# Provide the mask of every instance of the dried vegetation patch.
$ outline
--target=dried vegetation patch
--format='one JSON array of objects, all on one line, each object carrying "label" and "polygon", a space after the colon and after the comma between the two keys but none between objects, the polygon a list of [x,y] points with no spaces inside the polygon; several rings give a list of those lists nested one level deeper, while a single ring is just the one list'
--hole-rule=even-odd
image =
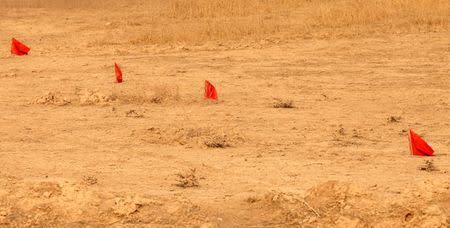
[{"label": "dried vegetation patch", "polygon": [[[220,0],[216,1],[204,0],[183,0],[151,1],[137,0],[127,1],[123,0],[111,1],[94,1],[82,0],[78,1],[58,0],[41,1],[31,0],[3,0],[2,7],[26,7],[67,9],[76,8],[90,10],[94,13],[99,13],[99,9],[122,10],[126,8],[135,12],[133,21],[124,21],[115,17],[102,16],[101,23],[107,25],[104,36],[95,37],[94,42],[100,44],[111,44],[130,43],[134,45],[177,44],[203,45],[208,42],[221,42],[241,40],[259,42],[279,42],[291,39],[302,38],[328,38],[365,36],[374,34],[448,31],[450,22],[450,2],[446,0],[391,0],[387,1],[379,0],[342,0],[334,1],[288,0]],[[110,36],[111,32],[115,32],[115,36]]]}]

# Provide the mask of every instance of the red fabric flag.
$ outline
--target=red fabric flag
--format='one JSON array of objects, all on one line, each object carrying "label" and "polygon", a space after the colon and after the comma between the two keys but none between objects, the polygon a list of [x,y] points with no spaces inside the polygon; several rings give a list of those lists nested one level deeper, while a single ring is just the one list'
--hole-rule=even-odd
[{"label": "red fabric flag", "polygon": [[21,56],[23,55],[27,55],[30,50],[27,46],[23,44],[14,38],[12,38],[11,47],[11,53],[17,55]]},{"label": "red fabric flag", "polygon": [[434,150],[418,135],[411,130],[410,129],[409,134],[410,150],[412,155],[419,156],[433,156]]},{"label": "red fabric flag", "polygon": [[205,99],[208,99],[217,100],[218,98],[217,92],[215,88],[209,81],[205,80]]},{"label": "red fabric flag", "polygon": [[115,64],[115,71],[116,79],[117,83],[122,83],[123,79],[122,78],[122,72],[120,68],[116,62]]}]

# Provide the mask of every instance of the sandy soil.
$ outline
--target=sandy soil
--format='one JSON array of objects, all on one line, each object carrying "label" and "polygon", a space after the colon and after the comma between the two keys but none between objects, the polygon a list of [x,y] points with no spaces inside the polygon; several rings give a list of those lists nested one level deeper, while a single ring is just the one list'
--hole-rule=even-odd
[{"label": "sandy soil", "polygon": [[[407,34],[321,40],[314,39],[280,42],[235,43],[235,45],[173,46],[134,45],[129,43],[101,43],[95,38],[109,35],[107,27],[115,24],[100,22],[91,25],[87,12],[61,14],[38,9],[30,11],[10,13],[0,21],[0,187],[0,226],[50,225],[55,226],[187,226],[210,227],[368,227],[450,227],[450,82],[450,34],[446,32]],[[409,156],[407,131],[410,127],[422,135],[436,151],[436,156],[430,158]],[[32,47],[30,56],[16,57],[9,54],[9,44],[13,36]],[[206,78],[218,88],[220,102],[203,101],[203,83]],[[114,62],[120,63],[124,74],[124,84],[114,84]],[[293,108],[273,108],[277,101],[293,101]]]}]

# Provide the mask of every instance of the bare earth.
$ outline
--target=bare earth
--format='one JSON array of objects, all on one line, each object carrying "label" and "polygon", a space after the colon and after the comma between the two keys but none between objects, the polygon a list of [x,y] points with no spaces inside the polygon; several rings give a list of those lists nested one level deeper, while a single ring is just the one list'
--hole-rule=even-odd
[{"label": "bare earth", "polygon": [[[450,227],[450,32],[376,35],[356,38],[304,39],[282,42],[270,41],[198,46],[136,45],[129,43],[99,43],[97,38],[113,34],[115,24],[100,20],[92,24],[86,13],[67,13],[64,17],[54,12],[35,9],[23,14],[19,11],[10,13],[0,20],[0,226],[106,226],[292,227],[365,227]],[[411,128],[424,137],[436,151],[436,156],[430,158],[409,156],[407,130]],[[31,46],[30,56],[10,56],[9,47],[12,36]],[[206,78],[218,88],[219,102],[208,102],[203,99],[203,85]],[[114,84],[114,62],[120,63],[124,74],[124,84]],[[274,103],[292,100],[293,108],[274,108]]]}]

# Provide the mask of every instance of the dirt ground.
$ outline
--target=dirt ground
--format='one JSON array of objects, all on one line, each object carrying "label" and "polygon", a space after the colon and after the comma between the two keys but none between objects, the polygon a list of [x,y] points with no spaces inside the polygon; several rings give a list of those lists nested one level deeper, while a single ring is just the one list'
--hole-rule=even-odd
[{"label": "dirt ground", "polygon": [[[97,38],[113,34],[115,23],[107,18],[93,23],[88,12],[65,11],[64,15],[51,10],[36,9],[4,13],[0,25],[0,226],[57,226],[244,227],[450,227],[450,33],[445,31],[369,35],[364,37],[323,39],[299,39],[284,41],[235,42],[231,44],[179,45],[136,45],[130,42],[100,43]],[[409,154],[407,131],[411,128],[425,138],[436,151],[435,157],[414,157]],[[30,55],[19,57],[9,54],[10,40],[14,36],[31,47]],[[218,90],[219,102],[208,102],[203,99],[204,79],[211,81]],[[124,74],[124,84],[114,83],[114,62],[120,63]],[[274,108],[278,103],[289,107]]]}]

